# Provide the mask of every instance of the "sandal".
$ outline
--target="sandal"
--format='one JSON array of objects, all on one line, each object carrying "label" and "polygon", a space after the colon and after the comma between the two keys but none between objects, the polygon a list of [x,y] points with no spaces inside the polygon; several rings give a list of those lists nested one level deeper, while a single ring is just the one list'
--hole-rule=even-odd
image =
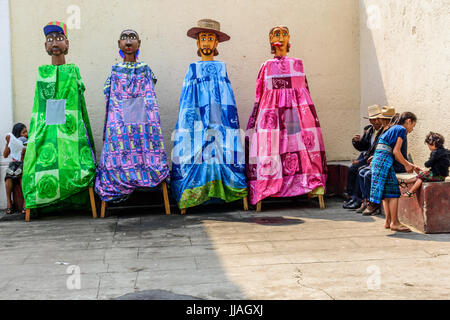
[{"label": "sandal", "polygon": [[6,210],[6,214],[9,215],[13,213],[13,209],[11,208],[7,208]]},{"label": "sandal", "polygon": [[407,184],[404,179],[399,179],[398,183],[399,181],[399,186],[405,188],[407,188]]},{"label": "sandal", "polygon": [[406,197],[410,198],[414,196],[415,192],[412,192],[412,193],[408,191],[404,191],[406,192],[402,195],[405,197]]},{"label": "sandal", "polygon": [[398,228],[392,228],[391,226],[390,230],[392,231],[403,232],[411,232],[411,230],[405,226],[402,226]]}]

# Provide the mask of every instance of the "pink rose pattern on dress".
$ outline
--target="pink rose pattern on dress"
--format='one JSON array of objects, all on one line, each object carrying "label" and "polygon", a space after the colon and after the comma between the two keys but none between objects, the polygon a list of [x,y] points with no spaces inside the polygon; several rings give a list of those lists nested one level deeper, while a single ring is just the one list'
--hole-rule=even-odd
[{"label": "pink rose pattern on dress", "polygon": [[278,174],[278,167],[274,159],[270,158],[263,160],[263,161],[260,166],[259,172],[260,176],[267,178],[274,177]]},{"label": "pink rose pattern on dress", "polygon": [[295,175],[296,172],[299,171],[299,166],[298,155],[295,153],[289,153],[285,155],[283,163],[283,175],[287,176],[291,176]]},{"label": "pink rose pattern on dress", "polygon": [[277,111],[273,110],[267,110],[263,115],[262,123],[261,124],[261,128],[266,129],[276,129],[278,124],[278,120]]},{"label": "pink rose pattern on dress", "polygon": [[306,149],[310,150],[314,148],[315,144],[315,140],[314,133],[310,131],[304,131],[306,130],[302,131],[302,138]]}]

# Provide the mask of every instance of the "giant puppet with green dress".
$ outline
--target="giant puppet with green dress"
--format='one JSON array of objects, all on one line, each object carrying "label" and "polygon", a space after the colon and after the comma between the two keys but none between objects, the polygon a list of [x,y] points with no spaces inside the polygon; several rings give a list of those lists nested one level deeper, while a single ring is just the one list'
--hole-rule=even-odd
[{"label": "giant puppet with green dress", "polygon": [[56,21],[48,23],[44,28],[45,40],[45,48],[52,61],[51,65],[43,65],[39,67],[36,85],[34,103],[31,118],[28,147],[24,161],[23,182],[23,190],[27,212],[26,221],[30,220],[30,210],[34,209],[51,210],[60,210],[65,208],[78,209],[89,208],[91,194],[91,203],[94,219],[96,215],[95,204],[93,200],[93,185],[96,172],[94,143],[84,97],[85,86],[81,78],[79,68],[74,64],[66,64],[65,56],[69,49],[66,24]]}]

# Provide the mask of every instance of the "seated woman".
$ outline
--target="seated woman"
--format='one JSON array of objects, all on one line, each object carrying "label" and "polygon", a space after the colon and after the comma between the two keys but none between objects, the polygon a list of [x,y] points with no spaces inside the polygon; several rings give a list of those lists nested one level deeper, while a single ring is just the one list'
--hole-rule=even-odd
[{"label": "seated woman", "polygon": [[[6,171],[5,181],[5,185],[7,200],[7,207],[6,214],[13,214],[13,195],[14,197],[14,204],[21,209],[22,213],[24,213],[24,201],[22,191],[21,193],[22,185],[23,159],[25,153],[28,136],[28,131],[26,126],[22,123],[18,123],[13,126],[12,134],[7,134],[6,139],[7,143],[3,153],[4,158],[11,156],[12,160],[9,165]],[[14,192],[12,191],[18,187],[18,192]]]}]

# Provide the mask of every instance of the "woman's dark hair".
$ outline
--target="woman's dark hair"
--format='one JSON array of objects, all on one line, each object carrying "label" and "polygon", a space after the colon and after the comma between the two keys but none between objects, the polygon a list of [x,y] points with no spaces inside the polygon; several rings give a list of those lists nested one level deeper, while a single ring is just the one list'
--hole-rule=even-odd
[{"label": "woman's dark hair", "polygon": [[401,114],[398,123],[399,125],[403,125],[409,118],[411,121],[412,122],[417,122],[417,118],[415,114],[411,112],[405,112]]},{"label": "woman's dark hair", "polygon": [[429,132],[426,137],[425,139],[425,143],[430,145],[434,145],[437,148],[442,148],[445,142],[445,139],[441,134],[432,132]]},{"label": "woman's dark hair", "polygon": [[396,113],[390,121],[388,127],[389,128],[393,127],[393,126],[398,124],[400,118],[400,114],[398,113]]},{"label": "woman's dark hair", "polygon": [[25,128],[27,127],[22,123],[18,123],[14,125],[12,131],[13,135],[17,138],[19,138],[21,134],[21,131]]}]

